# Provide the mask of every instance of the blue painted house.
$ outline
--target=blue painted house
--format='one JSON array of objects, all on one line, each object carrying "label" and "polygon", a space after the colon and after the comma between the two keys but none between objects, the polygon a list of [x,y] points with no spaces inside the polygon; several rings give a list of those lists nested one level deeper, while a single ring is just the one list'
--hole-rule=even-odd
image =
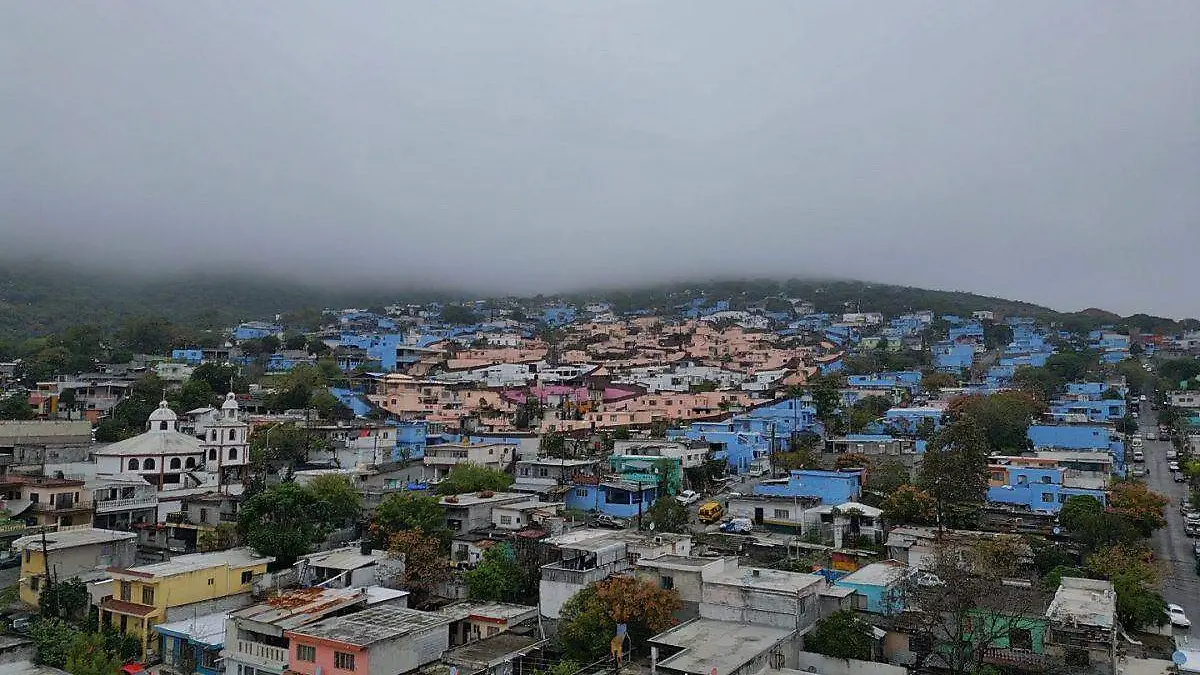
[{"label": "blue painted house", "polygon": [[943,408],[927,407],[898,407],[887,410],[882,421],[883,427],[898,433],[912,434],[917,432],[927,419],[932,422],[935,430],[941,428],[945,412]]},{"label": "blue painted house", "polygon": [[1107,504],[1106,478],[1075,476],[1062,467],[995,465],[989,467],[989,486],[986,499],[991,503],[1018,506],[1037,512],[1058,513],[1067,499],[1073,496],[1092,496],[1102,503]]},{"label": "blue painted house", "polygon": [[861,495],[862,486],[861,471],[792,470],[788,478],[764,480],[754,487],[754,494],[758,495],[797,498],[815,498],[820,500],[822,504],[836,505],[858,500]]},{"label": "blue painted house", "polygon": [[174,361],[180,361],[192,365],[198,365],[202,363],[204,359],[203,350],[198,348],[191,348],[187,349],[174,349],[171,353],[171,359]]},{"label": "blue painted house", "polygon": [[223,671],[220,654],[225,642],[226,622],[227,614],[222,612],[209,614],[153,626],[154,631],[158,634],[159,650],[164,665],[176,672],[205,675],[220,675]]},{"label": "blue painted house", "polygon": [[658,488],[656,484],[622,480],[603,480],[596,484],[576,484],[566,493],[565,504],[566,508],[605,513],[617,517],[631,519],[645,514],[658,498]]},{"label": "blue painted house", "polygon": [[739,424],[732,421],[723,422],[694,422],[683,430],[670,430],[667,437],[673,440],[685,439],[707,443],[714,459],[725,459],[732,473],[746,473],[756,458],[766,457],[770,448],[770,440],[761,433],[742,430]]},{"label": "blue painted house", "polygon": [[263,338],[271,336],[276,336],[282,333],[282,327],[276,324],[261,322],[249,322],[238,325],[234,330],[233,335],[234,339],[238,341]]},{"label": "blue painted house", "polygon": [[541,320],[547,325],[556,327],[570,324],[574,322],[576,318],[576,312],[575,308],[567,306],[554,306],[543,309]]},{"label": "blue painted house", "polygon": [[1049,408],[1050,416],[1059,421],[1070,421],[1083,418],[1090,422],[1112,422],[1124,418],[1127,413],[1127,405],[1125,399],[1112,399],[1108,400],[1056,400],[1051,402]]},{"label": "blue painted house", "polygon": [[975,346],[971,344],[958,344],[950,342],[942,342],[934,346],[932,350],[935,367],[941,372],[958,373],[971,367],[975,353]]},{"label": "blue painted house", "polygon": [[1030,426],[1027,434],[1035,450],[1052,450],[1056,449],[1107,452],[1113,456],[1119,471],[1125,466],[1124,443],[1111,427],[1100,425],[1088,425],[1068,424],[1050,425],[1041,424]]},{"label": "blue painted house", "polygon": [[904,592],[911,575],[917,573],[916,569],[895,560],[886,560],[869,564],[835,581],[834,586],[850,589],[863,598],[855,606],[872,614],[893,615],[905,609]]}]

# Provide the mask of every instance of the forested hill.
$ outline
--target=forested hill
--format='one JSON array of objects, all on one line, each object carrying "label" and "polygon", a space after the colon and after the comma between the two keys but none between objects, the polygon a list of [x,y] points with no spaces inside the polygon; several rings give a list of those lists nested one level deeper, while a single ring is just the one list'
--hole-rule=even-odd
[{"label": "forested hill", "polygon": [[[251,274],[194,274],[167,276],[136,276],[80,270],[60,265],[0,262],[0,340],[18,340],[33,336],[60,333],[70,326],[93,324],[105,329],[114,329],[131,316],[152,316],[200,329],[218,329],[242,321],[307,310],[348,307],[377,307],[398,302],[450,301],[483,297],[378,285],[334,288]],[[889,316],[916,310],[931,310],[939,314],[969,315],[974,310],[988,310],[1054,320],[1076,330],[1107,324],[1137,328],[1144,331],[1174,331],[1196,322],[1181,323],[1142,314],[1124,318],[1095,309],[1064,315],[1034,304],[961,292],[931,290],[866,282],[811,279],[785,280],[726,280],[664,284],[560,294],[558,299],[577,304],[595,301],[610,301],[618,311],[645,309],[669,314],[693,299],[728,300],[732,308],[786,306],[782,298],[800,298],[813,302],[818,312],[877,311]],[[552,300],[551,296],[538,296],[521,301],[530,308]]]}]

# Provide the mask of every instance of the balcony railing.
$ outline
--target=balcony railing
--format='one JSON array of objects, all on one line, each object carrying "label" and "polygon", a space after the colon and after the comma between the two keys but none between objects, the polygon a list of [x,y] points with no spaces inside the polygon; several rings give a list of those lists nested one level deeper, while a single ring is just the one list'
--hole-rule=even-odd
[{"label": "balcony railing", "polygon": [[145,496],[141,497],[137,497],[118,499],[98,500],[94,502],[96,513],[107,513],[115,511],[155,507],[158,502],[157,496]]},{"label": "balcony railing", "polygon": [[288,663],[289,653],[287,649],[273,646],[258,642],[243,640],[235,640],[235,649],[237,660],[250,659],[267,666],[276,667],[283,667]]}]

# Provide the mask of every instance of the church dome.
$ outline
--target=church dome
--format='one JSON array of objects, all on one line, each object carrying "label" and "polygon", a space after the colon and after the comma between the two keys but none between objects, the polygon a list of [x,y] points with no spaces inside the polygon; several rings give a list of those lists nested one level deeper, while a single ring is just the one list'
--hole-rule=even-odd
[{"label": "church dome", "polygon": [[155,411],[154,410],[148,418],[150,422],[166,421],[173,422],[177,421],[177,416],[164,399]]},{"label": "church dome", "polygon": [[228,392],[221,407],[222,410],[238,410],[238,405],[236,395],[232,392]]}]

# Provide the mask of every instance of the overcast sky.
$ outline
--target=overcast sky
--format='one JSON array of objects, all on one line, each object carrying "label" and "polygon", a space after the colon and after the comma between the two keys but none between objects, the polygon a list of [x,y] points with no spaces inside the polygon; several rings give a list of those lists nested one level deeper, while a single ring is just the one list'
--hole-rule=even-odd
[{"label": "overcast sky", "polygon": [[1182,316],[1200,316],[1195,270],[1200,259],[1200,1],[1147,0],[871,2],[432,1],[44,2],[0,3],[0,250],[46,252],[129,269],[237,264],[325,279],[397,279],[522,293],[717,275],[847,277],[995,294],[1071,310],[1090,306]]}]

